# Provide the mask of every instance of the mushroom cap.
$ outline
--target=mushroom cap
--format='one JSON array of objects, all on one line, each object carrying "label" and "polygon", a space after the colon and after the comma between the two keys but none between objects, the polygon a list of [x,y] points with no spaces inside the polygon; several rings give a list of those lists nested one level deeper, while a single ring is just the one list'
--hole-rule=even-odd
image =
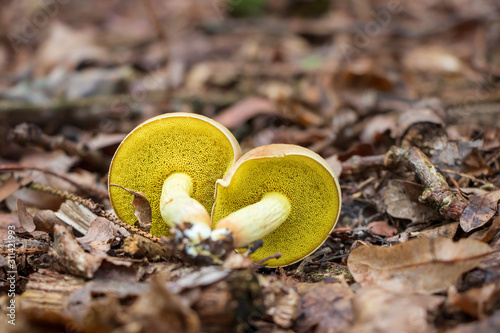
[{"label": "mushroom cap", "polygon": [[[222,125],[204,116],[186,113],[168,113],[150,119],[137,126],[121,143],[114,155],[109,172],[108,184],[117,184],[129,189],[143,192],[151,204],[152,212],[152,227],[150,232],[155,235],[168,235],[168,227],[161,217],[159,203],[164,181],[172,173],[181,172],[190,176],[193,181],[193,190],[192,197],[198,201],[210,212],[214,202],[214,188],[216,180],[223,177],[230,167],[241,155],[239,144],[231,132]],[[109,190],[111,203],[118,217],[129,224],[133,224],[136,220],[131,202],[134,196],[119,188],[109,186]]]},{"label": "mushroom cap", "polygon": [[277,192],[286,196],[291,204],[291,210],[287,219],[273,232],[263,238],[263,246],[250,256],[257,261],[279,252],[283,253],[281,258],[267,261],[269,267],[287,266],[299,261],[312,253],[323,244],[335,226],[338,219],[341,207],[341,195],[340,188],[336,175],[323,158],[308,149],[296,145],[280,144],[274,144],[256,148],[243,155],[231,168],[224,178],[216,182],[216,197],[212,213],[212,218],[215,226],[219,221],[231,213],[261,200],[264,195],[269,192]]}]

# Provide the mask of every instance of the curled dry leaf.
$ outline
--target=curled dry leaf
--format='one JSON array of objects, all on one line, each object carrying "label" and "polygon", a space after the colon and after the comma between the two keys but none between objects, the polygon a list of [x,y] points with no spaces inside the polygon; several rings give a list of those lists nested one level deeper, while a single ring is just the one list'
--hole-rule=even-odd
[{"label": "curled dry leaf", "polygon": [[497,211],[497,206],[500,199],[500,190],[498,190],[493,192],[481,195],[469,195],[469,202],[465,209],[464,209],[460,218],[460,227],[466,232],[476,229],[483,226],[494,216]]},{"label": "curled dry leaf", "polygon": [[0,202],[1,202],[12,194],[20,188],[22,186],[15,179],[12,175],[4,182],[0,185]]},{"label": "curled dry leaf", "polygon": [[144,193],[131,190],[115,184],[110,184],[110,186],[118,187],[126,191],[134,196],[132,203],[134,210],[134,214],[138,220],[138,227],[144,231],[149,232],[151,228],[152,224],[152,215],[151,206],[149,202]]},{"label": "curled dry leaf", "polygon": [[108,220],[101,217],[97,217],[91,224],[85,236],[77,239],[78,243],[86,250],[92,253],[104,253],[108,252],[111,246],[111,242],[117,235],[117,231],[119,227],[114,224]]},{"label": "curled dry leaf", "polygon": [[462,239],[458,243],[446,238],[420,238],[390,247],[360,247],[352,251],[348,260],[348,267],[357,282],[364,287],[379,286],[396,292],[421,293],[434,293],[443,291],[450,287],[460,275],[476,267],[486,255],[490,254],[492,250],[490,246],[482,242],[470,239]]},{"label": "curled dry leaf", "polygon": [[21,224],[21,225],[27,232],[31,232],[35,231],[36,228],[33,217],[27,211],[26,206],[23,200],[19,199],[17,201],[17,209],[19,220]]},{"label": "curled dry leaf", "polygon": [[47,232],[49,234],[54,234],[54,225],[64,225],[64,222],[56,216],[56,214],[51,210],[39,210],[33,218],[34,223],[36,227],[36,230],[41,231]]}]

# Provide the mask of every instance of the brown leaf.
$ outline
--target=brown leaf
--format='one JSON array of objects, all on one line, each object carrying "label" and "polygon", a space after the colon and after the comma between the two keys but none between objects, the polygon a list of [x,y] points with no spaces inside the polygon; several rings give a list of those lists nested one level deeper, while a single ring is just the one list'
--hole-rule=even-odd
[{"label": "brown leaf", "polygon": [[33,218],[34,223],[36,226],[36,230],[41,231],[47,232],[49,234],[53,234],[55,225],[64,225],[64,222],[58,218],[54,212],[50,210],[39,210]]},{"label": "brown leaf", "polygon": [[131,190],[115,184],[109,184],[112,186],[118,187],[123,189],[134,196],[132,203],[134,210],[134,214],[138,220],[139,228],[147,232],[149,232],[151,228],[152,222],[152,213],[150,204],[144,193]]},{"label": "brown leaf", "polygon": [[442,119],[437,115],[435,111],[429,108],[414,108],[398,114],[397,121],[391,129],[391,137],[396,138],[402,137],[411,126],[418,123],[430,123],[442,126],[444,127],[444,123]]},{"label": "brown leaf", "polygon": [[405,333],[430,333],[438,331],[431,324],[430,312],[437,310],[437,307],[444,301],[443,297],[427,295],[412,295],[406,292],[402,293],[396,293],[382,289],[376,288],[361,289],[356,295],[353,300],[354,322],[352,329],[348,332],[353,333],[392,332]]},{"label": "brown leaf", "polygon": [[387,208],[387,213],[393,217],[397,218],[408,219],[414,222],[426,222],[434,220],[440,220],[440,216],[437,212],[430,208],[421,204],[418,200],[423,191],[424,187],[420,185],[404,181],[396,180],[390,180],[385,190],[385,204]]},{"label": "brown leaf", "polygon": [[495,217],[497,218],[494,218],[491,225],[487,228],[480,230],[476,231],[467,238],[475,239],[486,243],[493,239],[497,234],[500,230],[500,217]]},{"label": "brown leaf", "polygon": [[498,201],[500,200],[500,190],[482,195],[469,195],[469,203],[463,211],[460,218],[460,225],[462,229],[466,232],[479,228],[486,224],[495,214],[497,210]]},{"label": "brown leaf", "polygon": [[414,234],[420,235],[431,238],[432,237],[434,238],[439,237],[448,238],[452,239],[455,235],[458,229],[459,223],[460,222],[454,222],[450,223],[447,223],[447,224],[431,228]]},{"label": "brown leaf", "polygon": [[329,166],[330,166],[337,176],[339,178],[342,173],[342,163],[339,159],[337,154],[335,154],[325,159],[325,160]]},{"label": "brown leaf", "polygon": [[108,252],[111,246],[111,242],[116,236],[118,227],[108,220],[101,217],[97,217],[91,224],[85,236],[77,239],[78,243],[86,250],[92,253],[104,253]]},{"label": "brown leaf", "polygon": [[296,290],[285,281],[275,276],[263,277],[265,276],[258,276],[262,295],[264,299],[263,301],[266,314],[272,317],[273,322],[284,328],[290,328],[299,314],[299,296]]},{"label": "brown leaf", "polygon": [[20,188],[21,186],[15,179],[12,175],[1,185],[0,186],[0,203]]},{"label": "brown leaf", "polygon": [[261,114],[271,114],[280,115],[273,103],[268,99],[257,97],[250,97],[239,102],[226,109],[223,110],[213,119],[230,129],[234,129],[239,127],[252,118]]},{"label": "brown leaf", "polygon": [[352,251],[348,259],[348,266],[355,280],[364,287],[373,286],[379,286],[396,292],[423,293],[433,293],[443,291],[453,284],[461,274],[470,270],[478,265],[483,257],[492,252],[492,248],[485,243],[470,239],[463,239],[457,242],[444,238],[419,238],[390,247],[360,247]]},{"label": "brown leaf", "polygon": [[145,332],[179,332],[194,333],[200,331],[200,320],[197,314],[191,308],[187,306],[179,296],[173,293],[167,289],[161,278],[157,277],[152,282],[150,291],[141,295],[135,303],[127,310],[127,316],[129,324],[134,323],[135,327],[142,328],[140,331]]},{"label": "brown leaf", "polygon": [[393,226],[388,225],[388,223],[384,221],[376,221],[368,224],[367,227],[372,233],[378,235],[386,237],[390,237],[396,235],[399,231]]},{"label": "brown leaf", "polygon": [[354,294],[346,283],[341,278],[335,283],[301,283],[296,286],[300,297],[299,318],[297,324],[298,331],[319,333],[326,332],[330,333],[341,332],[346,332],[353,323],[353,314],[351,302]]},{"label": "brown leaf", "polygon": [[35,231],[36,227],[33,220],[33,216],[32,216],[27,212],[26,207],[26,206],[23,200],[19,199],[17,201],[17,209],[19,220],[21,224],[21,225],[27,232],[31,232]]}]

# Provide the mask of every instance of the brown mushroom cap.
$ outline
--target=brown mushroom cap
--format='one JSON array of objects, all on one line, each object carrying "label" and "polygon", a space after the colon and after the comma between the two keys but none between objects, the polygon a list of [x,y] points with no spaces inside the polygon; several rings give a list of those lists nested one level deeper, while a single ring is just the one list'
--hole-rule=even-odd
[{"label": "brown mushroom cap", "polygon": [[[185,173],[192,178],[194,187],[192,197],[198,201],[210,212],[214,202],[214,185],[217,179],[222,178],[232,165],[242,155],[237,141],[228,129],[220,124],[206,117],[200,115],[184,113],[169,113],[152,118],[137,126],[122,142],[115,153],[110,167],[108,184],[117,184],[129,189],[143,192],[151,204],[152,212],[152,224],[151,233],[157,235],[167,235],[169,228],[162,219],[159,207],[159,203],[163,184],[166,178],[173,173]],[[134,223],[136,219],[131,203],[133,198],[131,194],[117,187],[109,187],[110,198],[114,209],[119,218],[130,224]]]},{"label": "brown mushroom cap", "polygon": [[266,193],[275,192],[285,195],[291,205],[291,210],[286,220],[274,231],[263,238],[264,245],[252,255],[252,259],[259,260],[279,252],[283,253],[280,259],[272,259],[268,261],[269,267],[284,266],[292,264],[302,259],[315,251],[326,239],[335,226],[341,209],[341,198],[340,187],[336,176],[325,160],[315,153],[305,148],[293,145],[276,144],[256,148],[241,157],[222,180],[217,181],[216,190],[216,198],[212,213],[212,217],[215,227],[220,220],[232,213],[242,208],[259,202]]}]

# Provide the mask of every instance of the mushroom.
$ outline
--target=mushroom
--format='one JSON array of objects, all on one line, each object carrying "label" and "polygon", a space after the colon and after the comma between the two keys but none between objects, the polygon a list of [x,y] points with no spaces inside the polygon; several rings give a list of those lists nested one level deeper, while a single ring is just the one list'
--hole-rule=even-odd
[{"label": "mushroom", "polygon": [[167,235],[171,227],[189,222],[196,226],[201,239],[210,234],[212,223],[209,213],[214,203],[214,188],[216,180],[223,177],[230,167],[241,155],[239,144],[230,131],[220,124],[204,116],[185,113],[171,113],[158,116],[148,120],[138,126],[122,141],[115,154],[111,163],[108,180],[111,203],[118,216],[127,223],[134,224],[136,220],[131,203],[132,195],[118,187],[110,186],[116,184],[131,190],[144,193],[152,207],[152,226],[150,232],[155,235]]},{"label": "mushroom", "polygon": [[263,245],[251,256],[257,261],[280,252],[282,257],[268,260],[268,267],[288,266],[304,258],[321,246],[335,226],[341,209],[341,197],[340,188],[336,175],[323,158],[308,149],[296,145],[274,144],[256,148],[243,155],[232,167],[223,179],[218,180],[216,184],[216,196],[212,214],[215,227],[214,233],[232,233],[234,247],[244,247],[259,239],[263,238]]}]

